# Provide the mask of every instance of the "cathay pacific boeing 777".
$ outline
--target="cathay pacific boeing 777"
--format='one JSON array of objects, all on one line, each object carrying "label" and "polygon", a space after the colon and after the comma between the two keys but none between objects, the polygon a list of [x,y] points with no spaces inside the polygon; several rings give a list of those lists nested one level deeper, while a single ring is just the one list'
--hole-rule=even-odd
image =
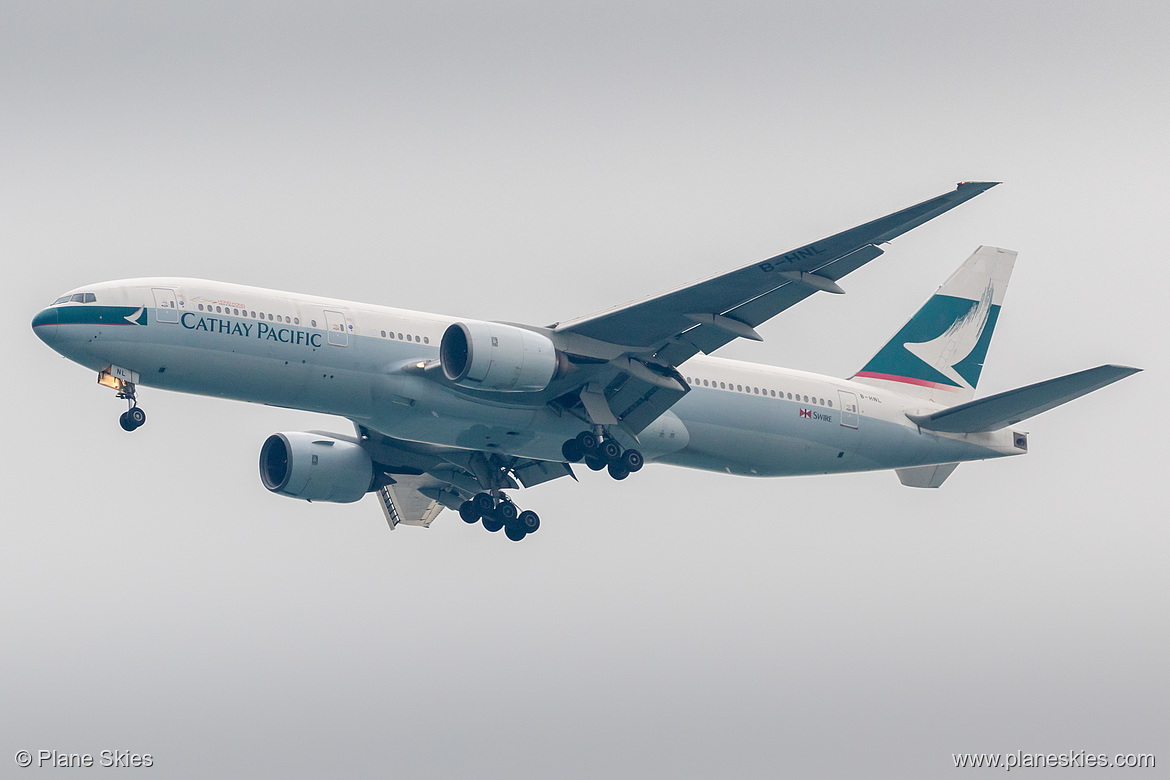
[{"label": "cathay pacific boeing 777", "polygon": [[651,462],[751,476],[784,476],[894,469],[906,486],[938,487],[961,462],[1025,454],[1029,441],[1017,423],[1132,374],[1139,369],[1105,365],[975,400],[974,395],[1017,253],[980,246],[869,363],[845,379],[710,356],[734,339],[760,340],[759,325],[817,292],[841,293],[840,279],[883,253],[880,245],[995,186],[967,181],[950,192],[784,254],[604,312],[543,326],[481,321],[190,278],[148,278],[90,284],[64,294],[33,318],[34,332],[54,350],[97,373],[99,381],[129,403],[120,425],[131,432],[147,420],[137,400],[140,387],[153,387],[337,415],[353,421],[354,433],[284,432],[272,434],[260,448],[260,479],[271,492],[312,501],[352,502],[373,493],[389,524],[428,526],[444,507],[518,541],[541,526],[536,512],[519,510],[507,491],[570,475],[575,462],[622,480]]}]

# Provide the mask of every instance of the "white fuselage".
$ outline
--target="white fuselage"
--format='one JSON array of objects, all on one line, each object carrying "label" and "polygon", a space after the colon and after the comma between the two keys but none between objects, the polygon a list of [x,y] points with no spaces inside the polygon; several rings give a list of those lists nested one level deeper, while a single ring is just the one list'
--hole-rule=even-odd
[{"label": "white fuselage", "polygon": [[[509,403],[505,392],[487,400],[406,369],[438,357],[440,339],[453,317],[195,279],[159,278],[102,283],[77,289],[84,300],[60,302],[37,315],[33,330],[57,352],[98,372],[115,366],[138,373],[139,385],[338,415],[400,440],[561,462],[561,444],[584,428],[581,420],[546,407]],[[1009,429],[972,435],[923,432],[905,416],[940,408],[927,402],[855,381],[725,359],[696,356],[678,368],[692,390],[638,436],[637,446],[650,461],[744,475],[777,476],[891,469],[1021,454]],[[624,446],[634,446],[632,437],[615,430]]]}]

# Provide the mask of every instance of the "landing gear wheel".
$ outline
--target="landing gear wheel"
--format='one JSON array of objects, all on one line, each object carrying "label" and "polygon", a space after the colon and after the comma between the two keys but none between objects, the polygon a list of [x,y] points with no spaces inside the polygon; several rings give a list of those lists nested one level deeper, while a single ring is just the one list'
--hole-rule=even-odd
[{"label": "landing gear wheel", "polygon": [[469,524],[473,524],[479,521],[481,515],[476,508],[473,501],[464,501],[459,507],[458,512],[462,520]]},{"label": "landing gear wheel", "polygon": [[119,423],[123,430],[130,432],[134,431],[137,427],[130,418],[128,411],[122,413],[119,418]]},{"label": "landing gear wheel", "polygon": [[509,525],[504,528],[506,537],[515,542],[521,541],[526,537],[526,532],[518,526]]},{"label": "landing gear wheel", "polygon": [[482,524],[486,530],[493,533],[497,532],[504,527],[503,521],[485,515],[482,519]]},{"label": "landing gear wheel", "polygon": [[539,529],[540,525],[540,520],[538,514],[530,510],[525,510],[519,514],[516,525],[526,533],[533,533]]},{"label": "landing gear wheel", "polygon": [[500,503],[496,510],[496,516],[506,524],[509,524],[517,518],[519,511],[515,505],[510,501],[505,500]]},{"label": "landing gear wheel", "polygon": [[608,466],[608,470],[611,477],[616,480],[622,480],[629,476],[630,472],[622,465],[618,463],[610,463]]},{"label": "landing gear wheel", "polygon": [[581,461],[584,455],[584,450],[576,439],[569,439],[562,446],[562,454],[566,461],[573,463]]},{"label": "landing gear wheel", "polygon": [[495,499],[489,493],[481,492],[472,499],[474,507],[481,516],[486,516],[493,512],[495,508]]},{"label": "landing gear wheel", "polygon": [[616,442],[612,440],[607,440],[599,446],[599,456],[608,463],[616,463],[621,456],[622,452],[620,445]]},{"label": "landing gear wheel", "polygon": [[591,456],[585,456],[584,462],[588,468],[594,471],[600,471],[606,468],[606,463]]},{"label": "landing gear wheel", "polygon": [[127,413],[129,419],[133,424],[134,428],[141,427],[146,421],[146,413],[139,406],[132,406]]},{"label": "landing gear wheel", "polygon": [[582,449],[584,454],[591,454],[598,447],[598,440],[596,435],[588,431],[583,431],[577,435],[576,440]]},{"label": "landing gear wheel", "polygon": [[644,457],[637,449],[629,449],[624,452],[621,457],[619,462],[627,471],[631,473],[639,471],[644,466]]}]

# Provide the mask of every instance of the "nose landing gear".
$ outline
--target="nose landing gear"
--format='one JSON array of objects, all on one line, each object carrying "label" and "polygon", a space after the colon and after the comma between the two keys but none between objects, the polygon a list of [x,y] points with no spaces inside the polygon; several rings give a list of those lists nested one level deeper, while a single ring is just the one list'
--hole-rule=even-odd
[{"label": "nose landing gear", "polygon": [[131,432],[142,426],[146,421],[146,412],[131,401],[131,405],[129,409],[121,414],[119,418],[119,424],[126,432]]},{"label": "nose landing gear", "polygon": [[520,510],[510,498],[500,493],[498,497],[486,492],[481,492],[471,499],[462,503],[458,511],[461,519],[470,524],[481,521],[485,529],[493,533],[503,529],[507,537],[513,541],[520,541],[528,535],[538,530],[540,526],[539,516],[531,510]]},{"label": "nose landing gear", "polygon": [[[99,372],[99,384],[114,388],[119,399],[125,399],[128,403],[128,409],[119,416],[119,423],[123,430],[131,432],[145,424],[147,418],[144,410],[137,405],[136,387],[134,381],[117,376],[109,371]],[[136,379],[137,375],[124,371]]]},{"label": "nose landing gear", "polygon": [[620,481],[644,466],[644,457],[637,449],[623,449],[614,438],[601,438],[590,431],[583,431],[574,438],[566,441],[562,446],[562,454],[568,462],[579,462],[583,460],[590,469],[596,471],[607,469],[611,477]]}]

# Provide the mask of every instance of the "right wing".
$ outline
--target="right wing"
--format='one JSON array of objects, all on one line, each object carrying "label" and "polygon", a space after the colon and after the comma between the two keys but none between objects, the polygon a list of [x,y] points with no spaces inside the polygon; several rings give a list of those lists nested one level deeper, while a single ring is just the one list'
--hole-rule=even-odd
[{"label": "right wing", "polygon": [[700,351],[707,355],[738,337],[761,340],[754,327],[819,291],[842,293],[837,281],[883,253],[879,246],[995,186],[989,182],[963,182],[952,191],[789,252],[649,298],[553,326],[550,334],[571,359],[590,361],[589,370],[578,372],[575,383],[560,383],[554,390],[562,407],[594,424],[619,424],[635,436],[690,390],[676,368]]},{"label": "right wing", "polygon": [[553,329],[556,334],[572,334],[628,347],[630,354],[653,354],[654,362],[674,367],[700,351],[708,354],[738,337],[760,340],[754,328],[817,291],[844,292],[835,282],[883,253],[879,246],[995,186],[993,182],[963,182],[952,191],[797,249],[658,295],[592,315],[560,323]]}]

